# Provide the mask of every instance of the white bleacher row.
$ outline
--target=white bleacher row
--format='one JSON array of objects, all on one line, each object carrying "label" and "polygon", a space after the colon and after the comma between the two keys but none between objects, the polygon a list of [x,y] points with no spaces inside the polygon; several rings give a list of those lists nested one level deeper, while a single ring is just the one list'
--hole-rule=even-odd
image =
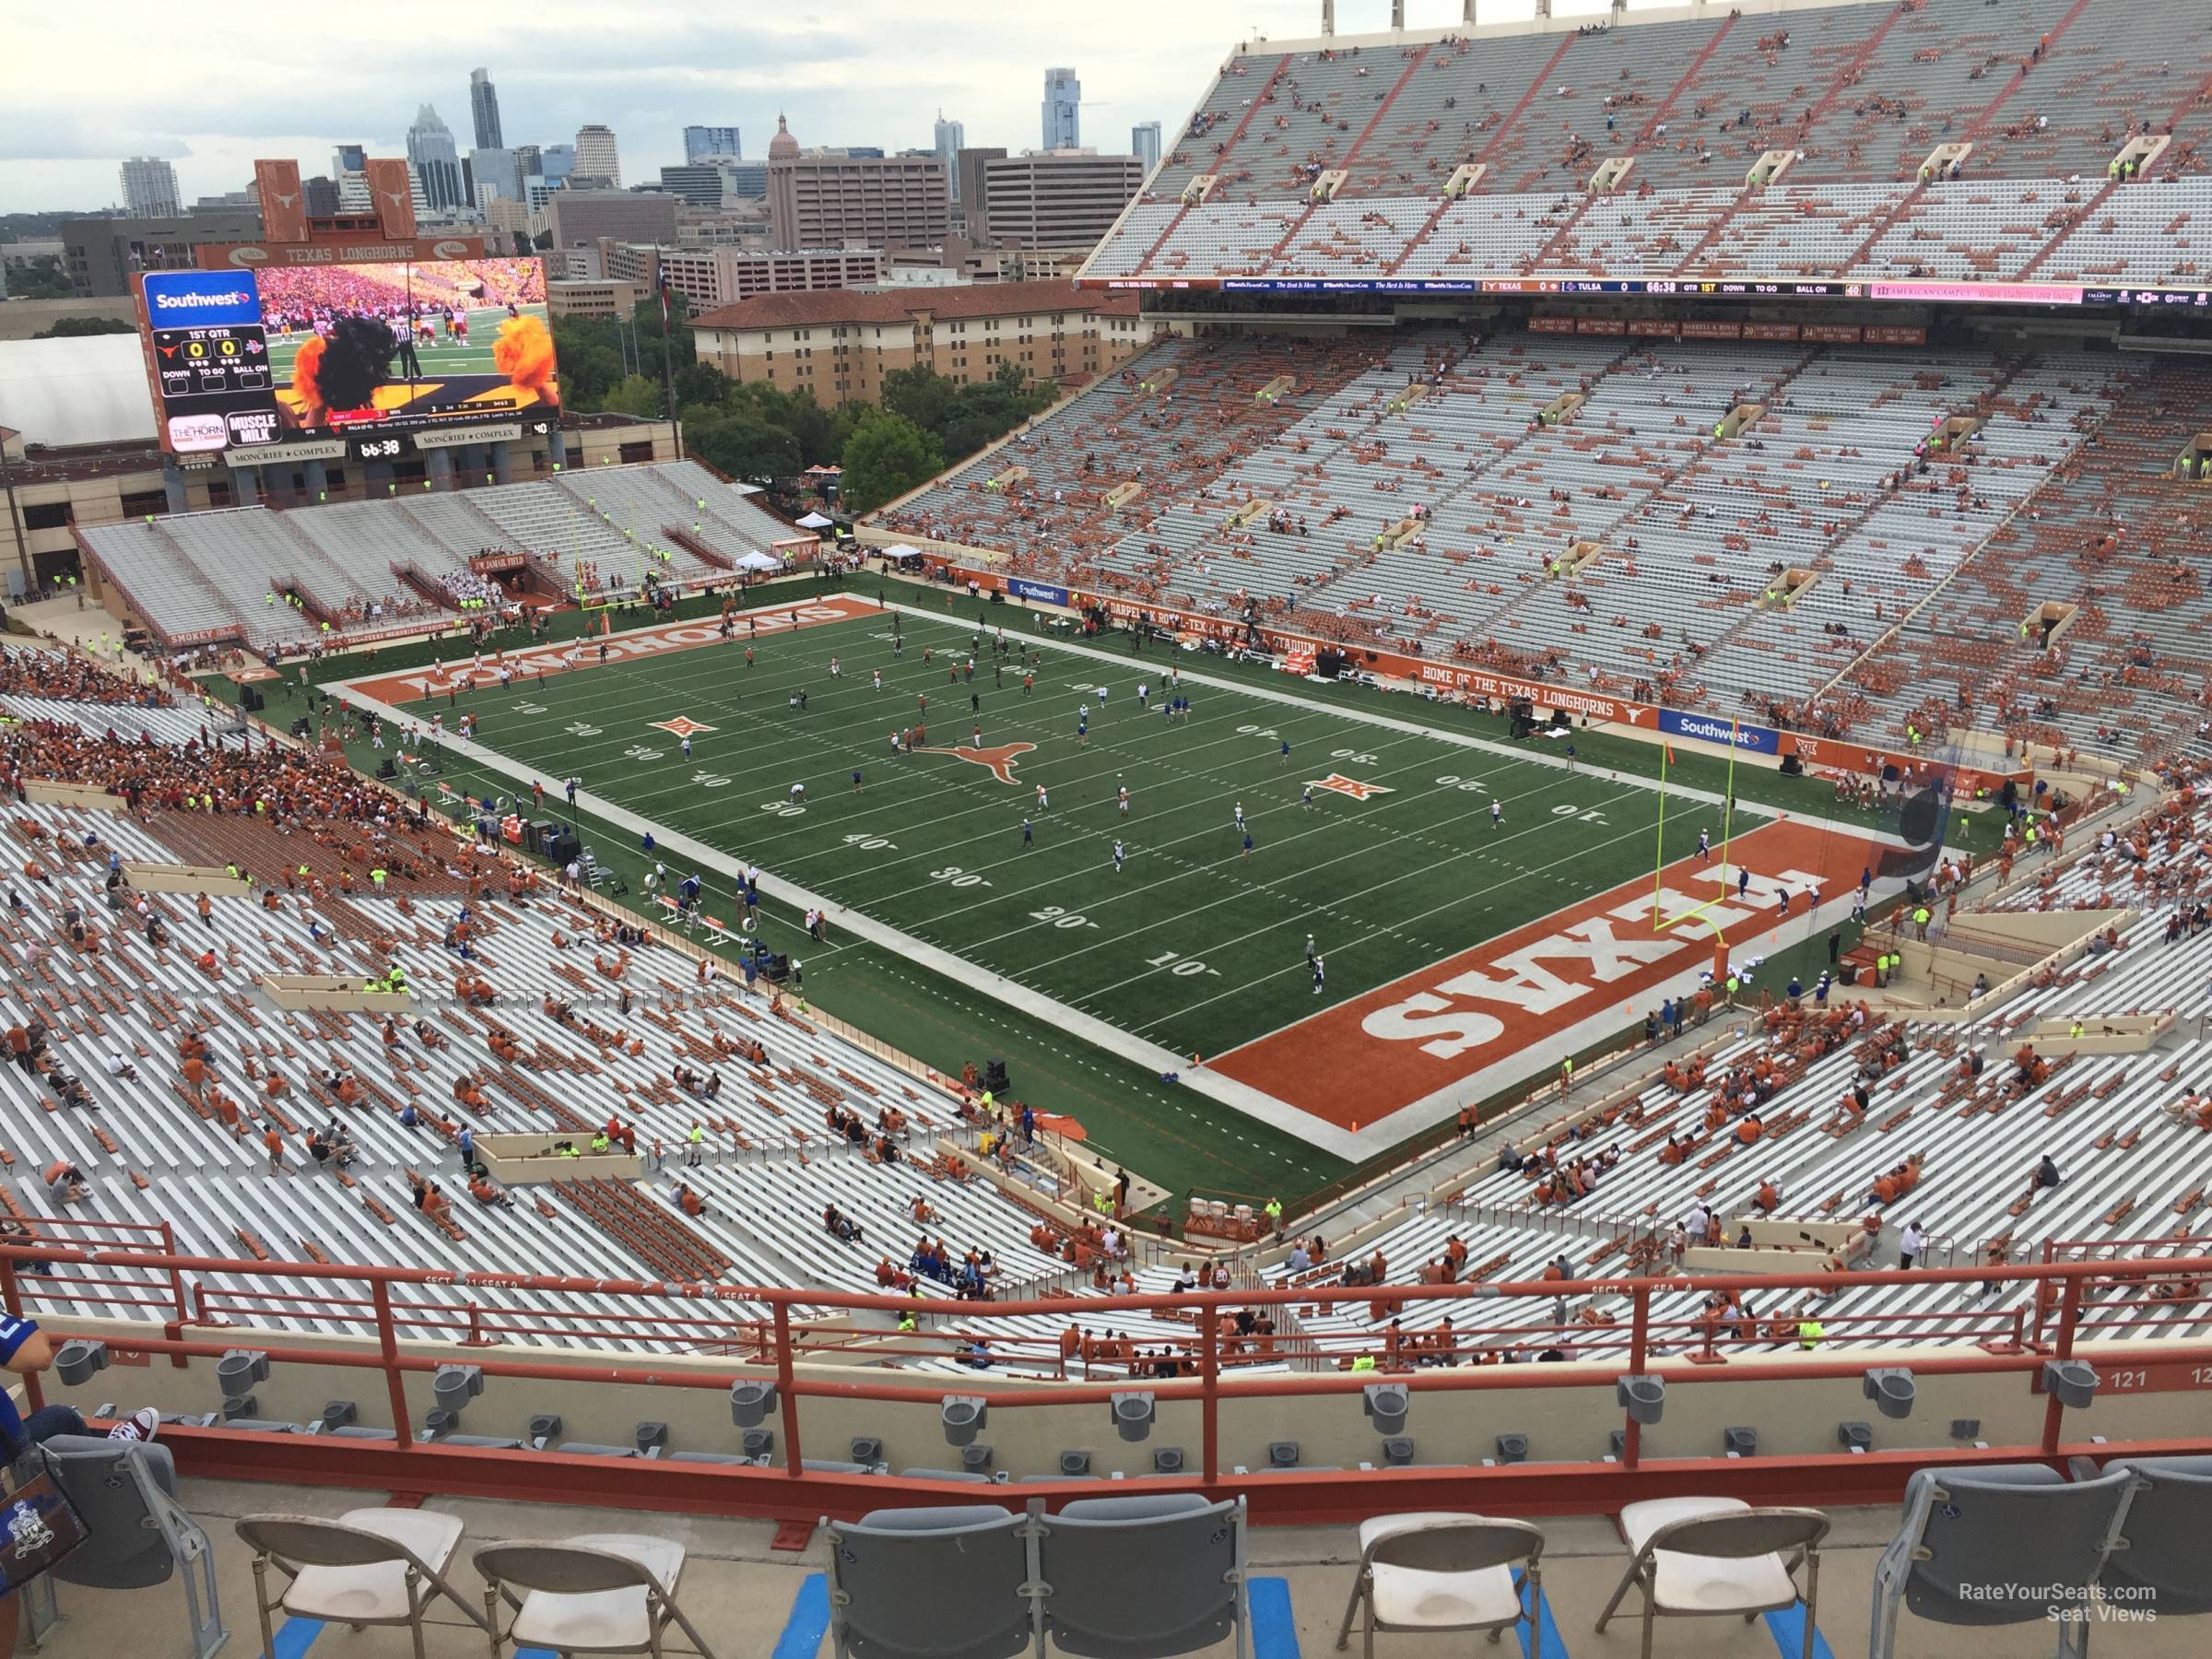
[{"label": "white bleacher row", "polygon": [[1213,199],[1185,210],[1166,203],[1140,203],[1091,258],[1085,276],[1467,280],[1561,275],[1625,278],[1727,277],[1786,281],[1964,280],[2200,287],[2212,268],[2202,227],[2212,223],[2212,176],[2191,175],[2107,189],[2103,179],[1949,179],[1926,184],[1782,182],[1748,195],[1732,188],[1628,189],[1600,195],[1477,192],[1446,204],[1441,196],[1341,197],[1322,206]]},{"label": "white bleacher row", "polygon": [[[1167,338],[994,450],[952,471],[874,521],[893,533],[1004,548],[1022,562],[1065,560],[1064,574],[1076,575],[1092,551],[1154,523],[1161,512],[1208,492],[1228,467],[1271,444],[1375,355],[1367,342],[1302,342],[1293,350],[1278,339]],[[1107,510],[1104,498],[1119,486],[1135,482],[1143,489],[1116,512]],[[1292,385],[1263,406],[1257,394],[1287,374]],[[1017,466],[1028,477],[992,488]]]},{"label": "white bleacher row", "polygon": [[[2212,21],[2147,0],[2013,0],[1999,14],[1989,0],[1919,0],[1906,7],[1872,1],[1776,15],[1615,16],[1611,27],[1465,38],[1453,33],[1282,53],[1255,40],[1225,63],[1149,182],[1152,196],[1172,204],[1195,176],[1216,175],[1218,192],[1262,199],[1300,198],[1323,169],[1347,169],[1346,193],[1369,197],[1433,191],[1462,161],[1485,161],[1499,190],[1522,193],[1579,184],[1607,156],[1631,159],[1634,178],[1665,187],[1737,182],[1767,149],[1798,150],[1797,173],[1819,180],[1908,181],[1937,143],[1970,140],[1971,171],[1992,179],[2099,175],[2130,132],[2172,132],[2175,153],[2159,159],[2163,171],[2194,171],[2209,121],[2199,87]],[[2028,48],[2041,37],[2047,54],[2029,66]]]},{"label": "white bleacher row", "polygon": [[[1164,583],[1205,608],[1222,609],[1241,594],[1296,604],[1312,588],[1362,559],[1374,535],[1415,509],[1445,500],[1471,476],[1493,465],[1547,405],[1579,388],[1621,351],[1618,343],[1565,336],[1512,336],[1467,350],[1468,340],[1457,330],[1417,330],[1394,336],[1385,358],[1347,382],[1266,448],[1243,458],[1203,499],[1181,502],[1114,546],[1102,563],[1135,582]],[[1221,529],[1227,509],[1252,499],[1265,499],[1308,524],[1305,531],[1271,529],[1264,516],[1231,533]],[[1392,412],[1412,382],[1442,372],[1442,385],[1402,415]],[[1434,366],[1452,354],[1463,354],[1448,371]]]},{"label": "white bleacher row", "polygon": [[[1594,1128],[1560,1155],[1594,1159],[1614,1146],[1623,1153],[1592,1194],[1563,1208],[1533,1209],[1529,1177],[1500,1170],[1472,1182],[1458,1202],[1413,1215],[1350,1253],[1384,1253],[1393,1283],[1410,1282],[1456,1233],[1477,1265],[1506,1258],[1483,1277],[1497,1281],[1535,1279],[1560,1253],[1578,1277],[1618,1271],[1604,1242],[1665,1232],[1711,1182],[1713,1214],[1731,1235],[1760,1180],[1778,1180],[1784,1198],[1777,1217],[1847,1221],[1877,1210],[1873,1179],[1915,1154],[1924,1159],[1919,1186],[1888,1208],[1891,1230],[1915,1220],[1944,1242],[1944,1264],[1972,1265],[1990,1242],[2004,1238],[2012,1261],[2038,1259],[2042,1241],[2136,1240],[2168,1231],[2178,1203],[2212,1182],[2212,1137],[2169,1124],[2161,1110],[2212,1063],[2212,1045],[2189,1042],[2171,1052],[2077,1058],[2024,1100],[1986,1107],[2009,1070],[2004,1034],[1994,1026],[1966,1030],[1960,1042],[1988,1050],[1981,1107],[1971,1115],[1945,1095],[1956,1061],[1928,1046],[1935,1031],[1909,1027],[1914,1054],[1879,1082],[1865,1122],[1839,1137],[1821,1133],[1835,1104],[1847,1096],[1858,1065],[1847,1047],[1825,1056],[1760,1109],[1769,1122],[1799,1108],[1809,1120],[1752,1148],[1731,1147],[1715,1174],[1700,1167],[1703,1149],[1677,1166],[1658,1163],[1655,1146],[1630,1154],[1626,1146],[1660,1129],[1697,1130],[1709,1093],[1646,1089],[1642,1122]],[[1886,1340],[1971,1341],[1995,1335],[2021,1297],[1986,1298],[1971,1287],[1955,1294],[1853,1287],[1847,1275],[1818,1304],[1832,1347],[1865,1346]],[[1346,1304],[1301,1321],[1324,1354],[1371,1351],[1383,1326],[1364,1305]],[[1512,1345],[1525,1351],[1551,1345],[1556,1313],[1547,1302],[1484,1303],[1484,1326],[1531,1328]],[[1976,1314],[1982,1324],[1871,1326],[1841,1322],[1948,1307]],[[2040,1157],[2053,1156],[2065,1179],[2019,1216],[2012,1215]],[[2201,1300],[2160,1312],[2163,1329],[2197,1335],[2212,1322]],[[1654,1320],[1693,1319],[1700,1295],[1654,1298]],[[1406,1330],[1433,1330],[1448,1309],[1414,1303],[1400,1312]],[[1572,1342],[1625,1347],[1625,1328],[1573,1326]],[[1748,1039],[1724,1048],[1711,1067],[1712,1080],[1755,1048]],[[1796,1303],[1800,1293],[1777,1291],[1754,1311],[1773,1315]],[[1557,1220],[1582,1224],[1575,1231],[1554,1230]],[[2052,1103],[2075,1095],[2054,1118]]]},{"label": "white bleacher row", "polygon": [[[1454,331],[1409,329],[1395,335],[1388,356],[1203,490],[1126,534],[1099,561],[1131,587],[1194,607],[1230,609],[1251,598],[1406,640],[1467,641],[1483,632],[1528,653],[1556,653],[1586,672],[1629,683],[1680,673],[1686,697],[1809,691],[1970,555],[2065,458],[2102,394],[2109,364],[2068,356],[2016,365],[1976,355],[1708,342],[1625,342],[1592,336],[1500,335],[1470,349]],[[1888,494],[1881,480],[1912,465],[1914,445],[1947,416],[1980,409],[1990,420],[1959,452]],[[1827,571],[1789,610],[1754,610],[1777,567]],[[1257,497],[1308,521],[1307,530],[1223,525],[1227,508]],[[1742,441],[1709,442],[1710,424],[1740,400],[1763,402],[1767,412]],[[1571,582],[1546,581],[1546,563],[1578,539],[1598,542],[1605,555]],[[1414,537],[1378,554],[1372,539],[1418,509],[1430,516]],[[1565,392],[1587,399],[1564,424],[1535,429],[1533,416]],[[1406,404],[1408,381],[1426,378],[1426,397]],[[1655,643],[1646,622],[1664,612],[1671,622]]]},{"label": "white bleacher row", "polygon": [[[2171,747],[2212,752],[2206,698],[2212,684],[2212,611],[2200,577],[2212,546],[2212,516],[2203,512],[2202,484],[2171,476],[2173,461],[2199,431],[2209,376],[2189,358],[2153,359],[2117,379],[2111,409],[2065,474],[1990,541],[1936,603],[1918,614],[1893,649],[1854,678],[1854,688],[1899,736],[1909,719],[1924,731],[1939,731],[1956,716],[2039,746],[2062,745],[2136,761]],[[2074,601],[2081,607],[2053,650],[2019,635],[2020,619],[2051,598]]]},{"label": "white bleacher row", "polygon": [[[281,1259],[322,1253],[335,1262],[433,1261],[490,1274],[561,1273],[609,1280],[661,1277],[580,1210],[521,1188],[514,1208],[487,1209],[466,1194],[453,1150],[430,1122],[404,1125],[399,1105],[458,1118],[483,1133],[560,1127],[529,1101],[552,1098],[592,1125],[614,1112],[637,1130],[641,1153],[663,1141],[668,1162],[635,1190],[731,1262],[724,1282],[873,1288],[873,1254],[857,1279],[818,1221],[825,1202],[853,1209],[904,1264],[903,1202],[921,1189],[946,1216],[932,1233],[992,1252],[1006,1286],[1057,1275],[1062,1265],[1030,1244],[1034,1215],[981,1183],[941,1180],[924,1166],[877,1167],[824,1128],[825,1100],[835,1097],[872,1124],[884,1106],[905,1112],[926,1163],[940,1135],[959,1129],[952,1101],[873,1055],[764,1011],[762,999],[720,984],[698,985],[688,957],[634,947],[624,980],[638,1000],[626,1017],[591,965],[590,917],[553,897],[524,910],[495,899],[476,907],[471,970],[493,982],[499,1000],[484,1014],[516,1035],[527,1064],[512,1069],[490,1059],[478,1019],[443,994],[457,959],[439,943],[459,898],[324,899],[333,941],[319,949],[307,934],[302,900],[217,899],[204,924],[182,895],[148,895],[172,936],[159,951],[103,903],[104,853],[173,863],[159,831],[122,815],[32,804],[14,807],[14,821],[44,829],[46,878],[9,882],[19,906],[0,915],[9,1020],[43,1016],[59,1065],[89,1086],[94,1109],[60,1108],[37,1077],[0,1063],[0,1179],[23,1214],[53,1214],[42,1174],[56,1159],[76,1164],[92,1184],[85,1218],[170,1223],[183,1252],[236,1256],[253,1240]],[[371,1016],[286,1014],[254,998],[246,981],[260,971],[377,972],[390,960],[404,966],[441,1045],[427,1046],[408,1029],[388,1048]],[[360,1147],[350,1189],[287,1137],[288,1176],[269,1176],[248,1056],[288,1080],[279,1107],[301,1128],[339,1119]],[[176,1042],[191,1028],[207,1036],[215,1081],[247,1111],[241,1134],[195,1112],[179,1080]],[[611,1296],[571,1298],[501,1289],[499,1305],[551,1316],[559,1309],[635,1320],[641,1305]],[[682,1347],[675,1327],[651,1320],[617,1331],[553,1320],[533,1343],[587,1334],[632,1347]],[[441,1181],[465,1239],[453,1241],[410,1206],[406,1170]],[[542,1011],[544,995],[574,1001],[579,1017],[641,1041],[642,1053],[596,1043]],[[733,1121],[754,1150],[740,1155],[728,1130],[711,1131],[708,1164],[687,1172],[678,1153],[693,1119]],[[724,1074],[721,1099],[697,1101],[668,1083],[677,1062]],[[72,902],[104,934],[97,956],[81,955],[65,939],[61,913]],[[718,1030],[764,1044],[766,1069],[700,1049]],[[690,1221],[674,1207],[676,1182],[689,1175],[711,1198],[710,1216]],[[343,1106],[317,1080],[325,1066],[351,1070],[364,1097]],[[463,1074],[483,1080],[488,1104],[475,1118],[453,1097]],[[213,986],[191,959],[211,946],[225,967]],[[252,1294],[256,1285],[242,1277],[207,1279],[207,1288]],[[741,1319],[757,1309],[718,1302],[697,1316]],[[111,1053],[136,1065],[136,1080],[106,1073]],[[47,1286],[55,1292],[88,1275],[65,1265]],[[423,1298],[456,1309],[468,1300],[458,1290]],[[583,941],[556,947],[557,928]],[[601,992],[586,997],[572,972]]]},{"label": "white bleacher row", "polygon": [[[332,636],[387,629],[417,618],[426,627],[454,614],[441,597],[443,579],[468,571],[470,559],[490,550],[535,555],[554,591],[565,592],[590,570],[603,592],[635,587],[648,571],[659,580],[695,584],[716,580],[740,557],[798,534],[694,462],[604,467],[591,474],[283,511],[257,507],[173,515],[86,529],[86,543],[158,634],[174,638],[214,632],[234,636],[257,653],[300,647]],[[669,538],[673,527],[720,555],[720,562],[701,557]],[[297,592],[317,615],[288,603],[279,590]]]},{"label": "white bleacher row", "polygon": [[75,727],[98,738],[112,733],[126,742],[148,740],[157,745],[181,747],[208,733],[208,720],[197,711],[165,705],[156,706],[87,702],[13,693],[0,694],[0,709],[20,720],[49,722]]}]

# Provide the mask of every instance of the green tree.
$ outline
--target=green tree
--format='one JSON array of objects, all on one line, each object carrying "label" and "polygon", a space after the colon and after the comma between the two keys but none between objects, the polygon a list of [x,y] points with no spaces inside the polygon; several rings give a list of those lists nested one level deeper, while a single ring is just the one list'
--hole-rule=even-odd
[{"label": "green tree", "polygon": [[137,333],[136,325],[132,322],[107,318],[87,317],[64,317],[56,321],[51,328],[34,333],[33,339],[64,338]]},{"label": "green tree", "polygon": [[912,421],[924,432],[935,434],[942,431],[954,414],[961,389],[952,380],[924,366],[888,371],[883,378],[881,408]]},{"label": "green tree", "polygon": [[716,414],[686,422],[685,433],[688,450],[731,477],[764,482],[794,476],[804,470],[800,448],[789,429],[771,423],[752,413]]},{"label": "green tree", "polygon": [[41,256],[23,265],[8,267],[6,273],[6,292],[9,297],[29,299],[66,299],[74,296],[74,288],[59,259],[53,256]]},{"label": "green tree", "polygon": [[660,383],[641,374],[631,373],[608,391],[600,401],[600,408],[607,412],[648,418],[659,418],[665,413],[663,389]]},{"label": "green tree", "polygon": [[699,405],[723,406],[728,398],[732,383],[720,369],[712,364],[695,361],[679,366],[675,377],[675,387],[679,408]]},{"label": "green tree", "polygon": [[919,485],[944,467],[943,455],[935,440],[909,418],[881,410],[869,410],[861,415],[843,446],[841,499],[844,510],[854,514],[867,512]]}]

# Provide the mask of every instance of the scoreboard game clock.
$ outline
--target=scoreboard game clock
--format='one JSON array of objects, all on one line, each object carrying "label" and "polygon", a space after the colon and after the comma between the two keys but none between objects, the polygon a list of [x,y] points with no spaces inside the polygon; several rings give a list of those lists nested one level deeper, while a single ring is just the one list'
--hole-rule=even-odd
[{"label": "scoreboard game clock", "polygon": [[258,296],[250,276],[219,272],[180,271],[147,273],[143,279],[152,370],[163,439],[171,453],[185,453],[250,448],[276,441],[279,425],[273,399],[274,377]]}]

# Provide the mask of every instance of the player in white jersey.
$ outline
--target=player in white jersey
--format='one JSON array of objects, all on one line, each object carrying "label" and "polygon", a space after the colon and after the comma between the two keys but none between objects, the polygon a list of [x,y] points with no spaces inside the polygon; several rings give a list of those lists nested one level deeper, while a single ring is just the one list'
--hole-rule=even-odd
[{"label": "player in white jersey", "polygon": [[1494,799],[1490,805],[1489,811],[1490,818],[1494,830],[1500,827],[1502,818],[1502,807],[1500,803]]},{"label": "player in white jersey", "polygon": [[1711,853],[1710,831],[1706,830],[1700,830],[1698,850],[1701,862],[1710,862]]},{"label": "player in white jersey", "polygon": [[1124,783],[1118,791],[1118,809],[1121,816],[1126,817],[1130,809],[1130,794]]},{"label": "player in white jersey", "polygon": [[1121,871],[1124,867],[1125,856],[1124,844],[1117,839],[1113,844],[1112,854],[1113,864],[1117,872]]},{"label": "player in white jersey", "polygon": [[1244,811],[1240,801],[1235,806],[1233,811],[1234,827],[1241,831],[1246,827]]}]

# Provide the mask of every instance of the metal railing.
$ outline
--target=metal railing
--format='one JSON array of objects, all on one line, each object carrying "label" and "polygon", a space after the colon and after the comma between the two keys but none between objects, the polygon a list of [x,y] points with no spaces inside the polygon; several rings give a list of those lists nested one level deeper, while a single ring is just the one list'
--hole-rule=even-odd
[{"label": "metal railing", "polygon": [[[591,1347],[594,1336],[673,1343],[774,1371],[785,1466],[760,1478],[806,1478],[801,1449],[809,1403],[826,1398],[938,1405],[953,1386],[971,1391],[1007,1357],[1031,1380],[991,1399],[1013,1410],[1102,1404],[1135,1376],[1163,1401],[1194,1401],[1202,1414],[1204,1481],[1221,1479],[1220,1414],[1252,1401],[1358,1393],[1383,1373],[1418,1394],[1601,1387],[1669,1361],[1668,1381],[1688,1385],[1725,1380],[1748,1357],[1760,1387],[1857,1377],[1907,1346],[1917,1375],[2017,1376],[2033,1387],[2043,1363],[2093,1339],[2117,1378],[2194,1377],[2173,1387],[2212,1387],[2212,1343],[2140,1335],[2201,1303],[2212,1264],[2204,1241],[2158,1242],[2201,1253],[2153,1261],[2061,1260],[2016,1266],[1887,1272],[1636,1277],[1491,1284],[1282,1288],[971,1303],[809,1289],[474,1273],[426,1268],[232,1259],[176,1253],[167,1228],[25,1217],[29,1232],[0,1243],[0,1300],[16,1318],[52,1305],[131,1311],[147,1333],[111,1338],[178,1363],[230,1353],[247,1331],[273,1363],[360,1371],[383,1377],[393,1423],[387,1455],[418,1450],[405,1383],[446,1361],[410,1344],[481,1347],[484,1374],[638,1389],[728,1390],[741,1374],[706,1364],[655,1368],[651,1355]],[[1395,1309],[1431,1304],[1453,1315],[1451,1342],[1410,1351],[1379,1333],[1315,1333],[1312,1315],[1383,1298]],[[1063,1337],[991,1328],[997,1320],[1073,1315],[1091,1333],[1145,1319],[1147,1335],[1065,1353]],[[1818,1312],[1818,1300],[1842,1287],[1912,1287],[1928,1294],[1925,1306],[1855,1314]],[[507,1291],[620,1297],[637,1305],[634,1314],[547,1313],[502,1301]],[[2034,1311],[1959,1308],[1955,1286],[2033,1287]],[[2041,1440],[2009,1455],[2056,1456],[2065,1408],[2050,1394]],[[276,1320],[359,1337],[312,1347],[287,1347]],[[539,1359],[496,1351],[510,1338],[551,1336],[577,1346]],[[1807,1293],[1797,1311],[1759,1317],[1731,1300]],[[1570,1302],[1600,1300],[1615,1309],[1601,1324],[1561,1317]],[[1653,1301],[1687,1292],[1708,1295],[1702,1312],[1660,1314]],[[269,1281],[268,1290],[201,1288],[195,1278],[207,1274]],[[1624,1413],[1621,1466],[1638,1467],[1639,1424]],[[1237,1314],[1276,1319],[1272,1340],[1239,1333]],[[848,1360],[829,1376],[800,1366],[833,1354]],[[847,1320],[841,1328],[810,1328],[802,1321],[824,1313]],[[62,1265],[99,1269],[100,1279],[58,1277]],[[982,1341],[990,1366],[960,1372]],[[913,1378],[915,1366],[942,1366],[943,1382]],[[913,1330],[879,1329],[906,1313],[918,1315]],[[42,1403],[41,1378],[24,1379],[33,1407]],[[1160,1323],[1187,1324],[1188,1335],[1160,1335]]]}]

